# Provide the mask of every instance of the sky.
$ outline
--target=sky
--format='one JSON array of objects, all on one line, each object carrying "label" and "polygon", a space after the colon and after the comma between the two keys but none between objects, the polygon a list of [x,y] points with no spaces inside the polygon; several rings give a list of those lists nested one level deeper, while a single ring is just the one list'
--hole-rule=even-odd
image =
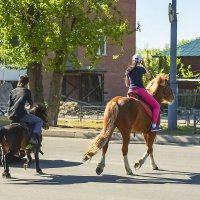
[{"label": "sky", "polygon": [[[136,34],[136,46],[137,50],[140,49],[149,49],[156,48],[163,49],[166,44],[170,44],[170,37],[171,25],[169,21],[168,12],[168,5],[173,1],[169,0],[136,0],[136,23],[138,20],[141,25],[141,32],[137,31]],[[200,36],[200,14],[199,10],[200,6],[200,0],[176,0],[177,6],[177,21],[178,19],[177,26],[177,41],[194,39]]]}]

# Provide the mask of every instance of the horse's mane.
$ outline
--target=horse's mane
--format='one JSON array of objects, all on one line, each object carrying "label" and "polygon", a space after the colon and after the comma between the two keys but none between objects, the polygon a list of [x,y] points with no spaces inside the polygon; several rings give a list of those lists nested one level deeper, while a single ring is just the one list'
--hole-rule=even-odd
[{"label": "horse's mane", "polygon": [[46,106],[44,104],[40,103],[35,103],[31,109],[30,108],[30,113],[35,114],[36,114],[36,112],[40,111],[41,112],[45,112],[46,110]]},{"label": "horse's mane", "polygon": [[154,95],[158,89],[159,85],[163,84],[163,81],[164,83],[167,79],[168,81],[169,76],[167,74],[161,73],[163,74],[158,74],[155,78],[150,81],[146,87],[146,88],[150,93],[150,94]]}]

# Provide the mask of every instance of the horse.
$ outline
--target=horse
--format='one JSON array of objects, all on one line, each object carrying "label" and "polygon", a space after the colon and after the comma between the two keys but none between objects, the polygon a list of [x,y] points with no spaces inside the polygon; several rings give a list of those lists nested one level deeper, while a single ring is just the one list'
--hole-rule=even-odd
[{"label": "horse", "polygon": [[[25,155],[21,156],[27,156],[27,160],[25,164],[24,163],[24,168],[25,168],[30,165],[30,164],[32,160],[31,153],[34,153],[36,168],[36,172],[42,175],[42,171],[39,165],[39,158],[40,146],[38,145],[34,145],[34,147],[33,151],[31,151],[26,148],[28,145],[33,136],[32,135],[31,131],[32,127],[29,125],[24,123],[16,122],[12,122],[11,124],[3,126],[0,130],[0,140],[2,155],[2,164],[4,168],[4,170],[2,174],[3,177],[7,178],[11,178],[11,176],[9,170],[9,162],[14,155],[19,154],[19,152],[24,152]],[[43,126],[44,130],[49,128],[47,115],[46,108],[43,104],[35,104],[31,110],[30,109],[30,113],[35,115],[42,119],[43,121]]]},{"label": "horse", "polygon": [[[96,172],[99,176],[103,172],[105,165],[105,158],[108,147],[108,144],[114,130],[117,127],[122,136],[122,151],[124,163],[125,171],[127,175],[134,175],[130,167],[128,159],[128,147],[130,140],[130,135],[132,132],[137,133],[142,133],[147,150],[144,154],[134,165],[134,169],[139,169],[145,161],[150,154],[150,160],[151,166],[154,170],[158,169],[153,157],[153,144],[156,136],[156,132],[150,132],[151,128],[152,120],[151,122],[152,113],[151,109],[144,102],[137,98],[133,96],[116,96],[107,103],[104,113],[103,123],[103,127],[101,131],[95,138],[91,143],[88,148],[83,157],[83,162],[89,160],[102,148],[102,155],[101,159],[96,168]],[[173,102],[174,98],[169,82],[169,75],[165,74],[158,74],[155,78],[148,83],[146,89],[158,102],[160,104],[162,103],[169,104]]]}]

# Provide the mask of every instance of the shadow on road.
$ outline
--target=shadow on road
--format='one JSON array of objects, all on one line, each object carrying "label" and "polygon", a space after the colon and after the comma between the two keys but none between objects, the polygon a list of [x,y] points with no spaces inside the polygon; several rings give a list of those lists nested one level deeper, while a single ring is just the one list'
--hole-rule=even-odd
[{"label": "shadow on road", "polygon": [[[40,165],[42,169],[50,168],[54,168],[71,167],[78,166],[82,164],[81,162],[76,162],[61,160],[44,160],[40,159]],[[22,168],[23,165],[26,161],[26,159],[19,159],[17,160],[16,160],[10,164],[10,167],[21,168]],[[35,168],[35,164],[34,160],[33,160],[30,167],[28,168]]]},{"label": "shadow on road", "polygon": [[[36,179],[23,179],[15,178],[11,179],[11,183],[9,180],[9,184],[18,184],[25,185],[23,184],[44,185],[69,185],[73,184],[92,183],[107,183],[134,184],[178,184],[199,185],[200,183],[200,173],[183,172],[179,171],[160,170],[160,173],[150,173],[142,175],[124,176],[111,175],[93,176],[84,176],[68,175],[48,174],[44,174],[39,177]],[[170,178],[166,178],[166,175],[170,175]],[[183,177],[177,178],[175,178],[178,175]],[[174,178],[173,177],[174,174]]]}]

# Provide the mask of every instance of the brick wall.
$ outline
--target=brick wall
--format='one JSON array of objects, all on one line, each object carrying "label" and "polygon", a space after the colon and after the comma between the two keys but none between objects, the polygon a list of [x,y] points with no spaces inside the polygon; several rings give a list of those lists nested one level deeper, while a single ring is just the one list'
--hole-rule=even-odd
[{"label": "brick wall", "polygon": [[[134,31],[131,35],[126,35],[123,41],[123,51],[124,49],[123,55],[119,59],[113,60],[113,55],[117,55],[121,53],[121,47],[119,47],[112,45],[107,44],[107,55],[103,57],[101,61],[98,64],[99,67],[105,69],[106,71],[105,75],[104,76],[104,100],[107,101],[113,97],[121,95],[126,95],[127,89],[125,86],[124,81],[124,72],[126,68],[127,65],[131,60],[132,55],[135,53],[136,47],[136,35]],[[134,29],[136,28],[136,0],[122,0],[120,1],[119,2],[119,8],[122,13],[123,17],[128,20],[129,24],[130,27]],[[83,57],[83,51],[79,49],[78,54],[79,57]]]},{"label": "brick wall", "polygon": [[[132,55],[135,53],[136,45],[136,35],[134,31],[131,35],[126,35],[123,41],[123,46],[124,54],[119,59],[113,60],[113,55],[120,54],[121,52],[121,47],[119,47],[109,44],[107,46],[107,55],[103,57],[103,59],[99,62],[97,67],[98,67],[106,71],[104,75],[104,101],[107,101],[113,97],[121,95],[125,96],[127,91],[127,88],[125,87],[124,80],[124,72],[126,68],[127,65],[131,60]],[[120,0],[119,3],[119,8],[122,13],[123,17],[128,20],[129,24],[130,27],[134,29],[136,28],[136,0]],[[48,94],[49,90],[48,88],[50,77],[50,73],[44,73],[43,75],[44,81],[43,79],[44,87],[44,95],[45,99],[48,98]],[[83,58],[83,50],[79,49],[77,53],[78,58]],[[86,61],[84,65],[87,65]]]}]

